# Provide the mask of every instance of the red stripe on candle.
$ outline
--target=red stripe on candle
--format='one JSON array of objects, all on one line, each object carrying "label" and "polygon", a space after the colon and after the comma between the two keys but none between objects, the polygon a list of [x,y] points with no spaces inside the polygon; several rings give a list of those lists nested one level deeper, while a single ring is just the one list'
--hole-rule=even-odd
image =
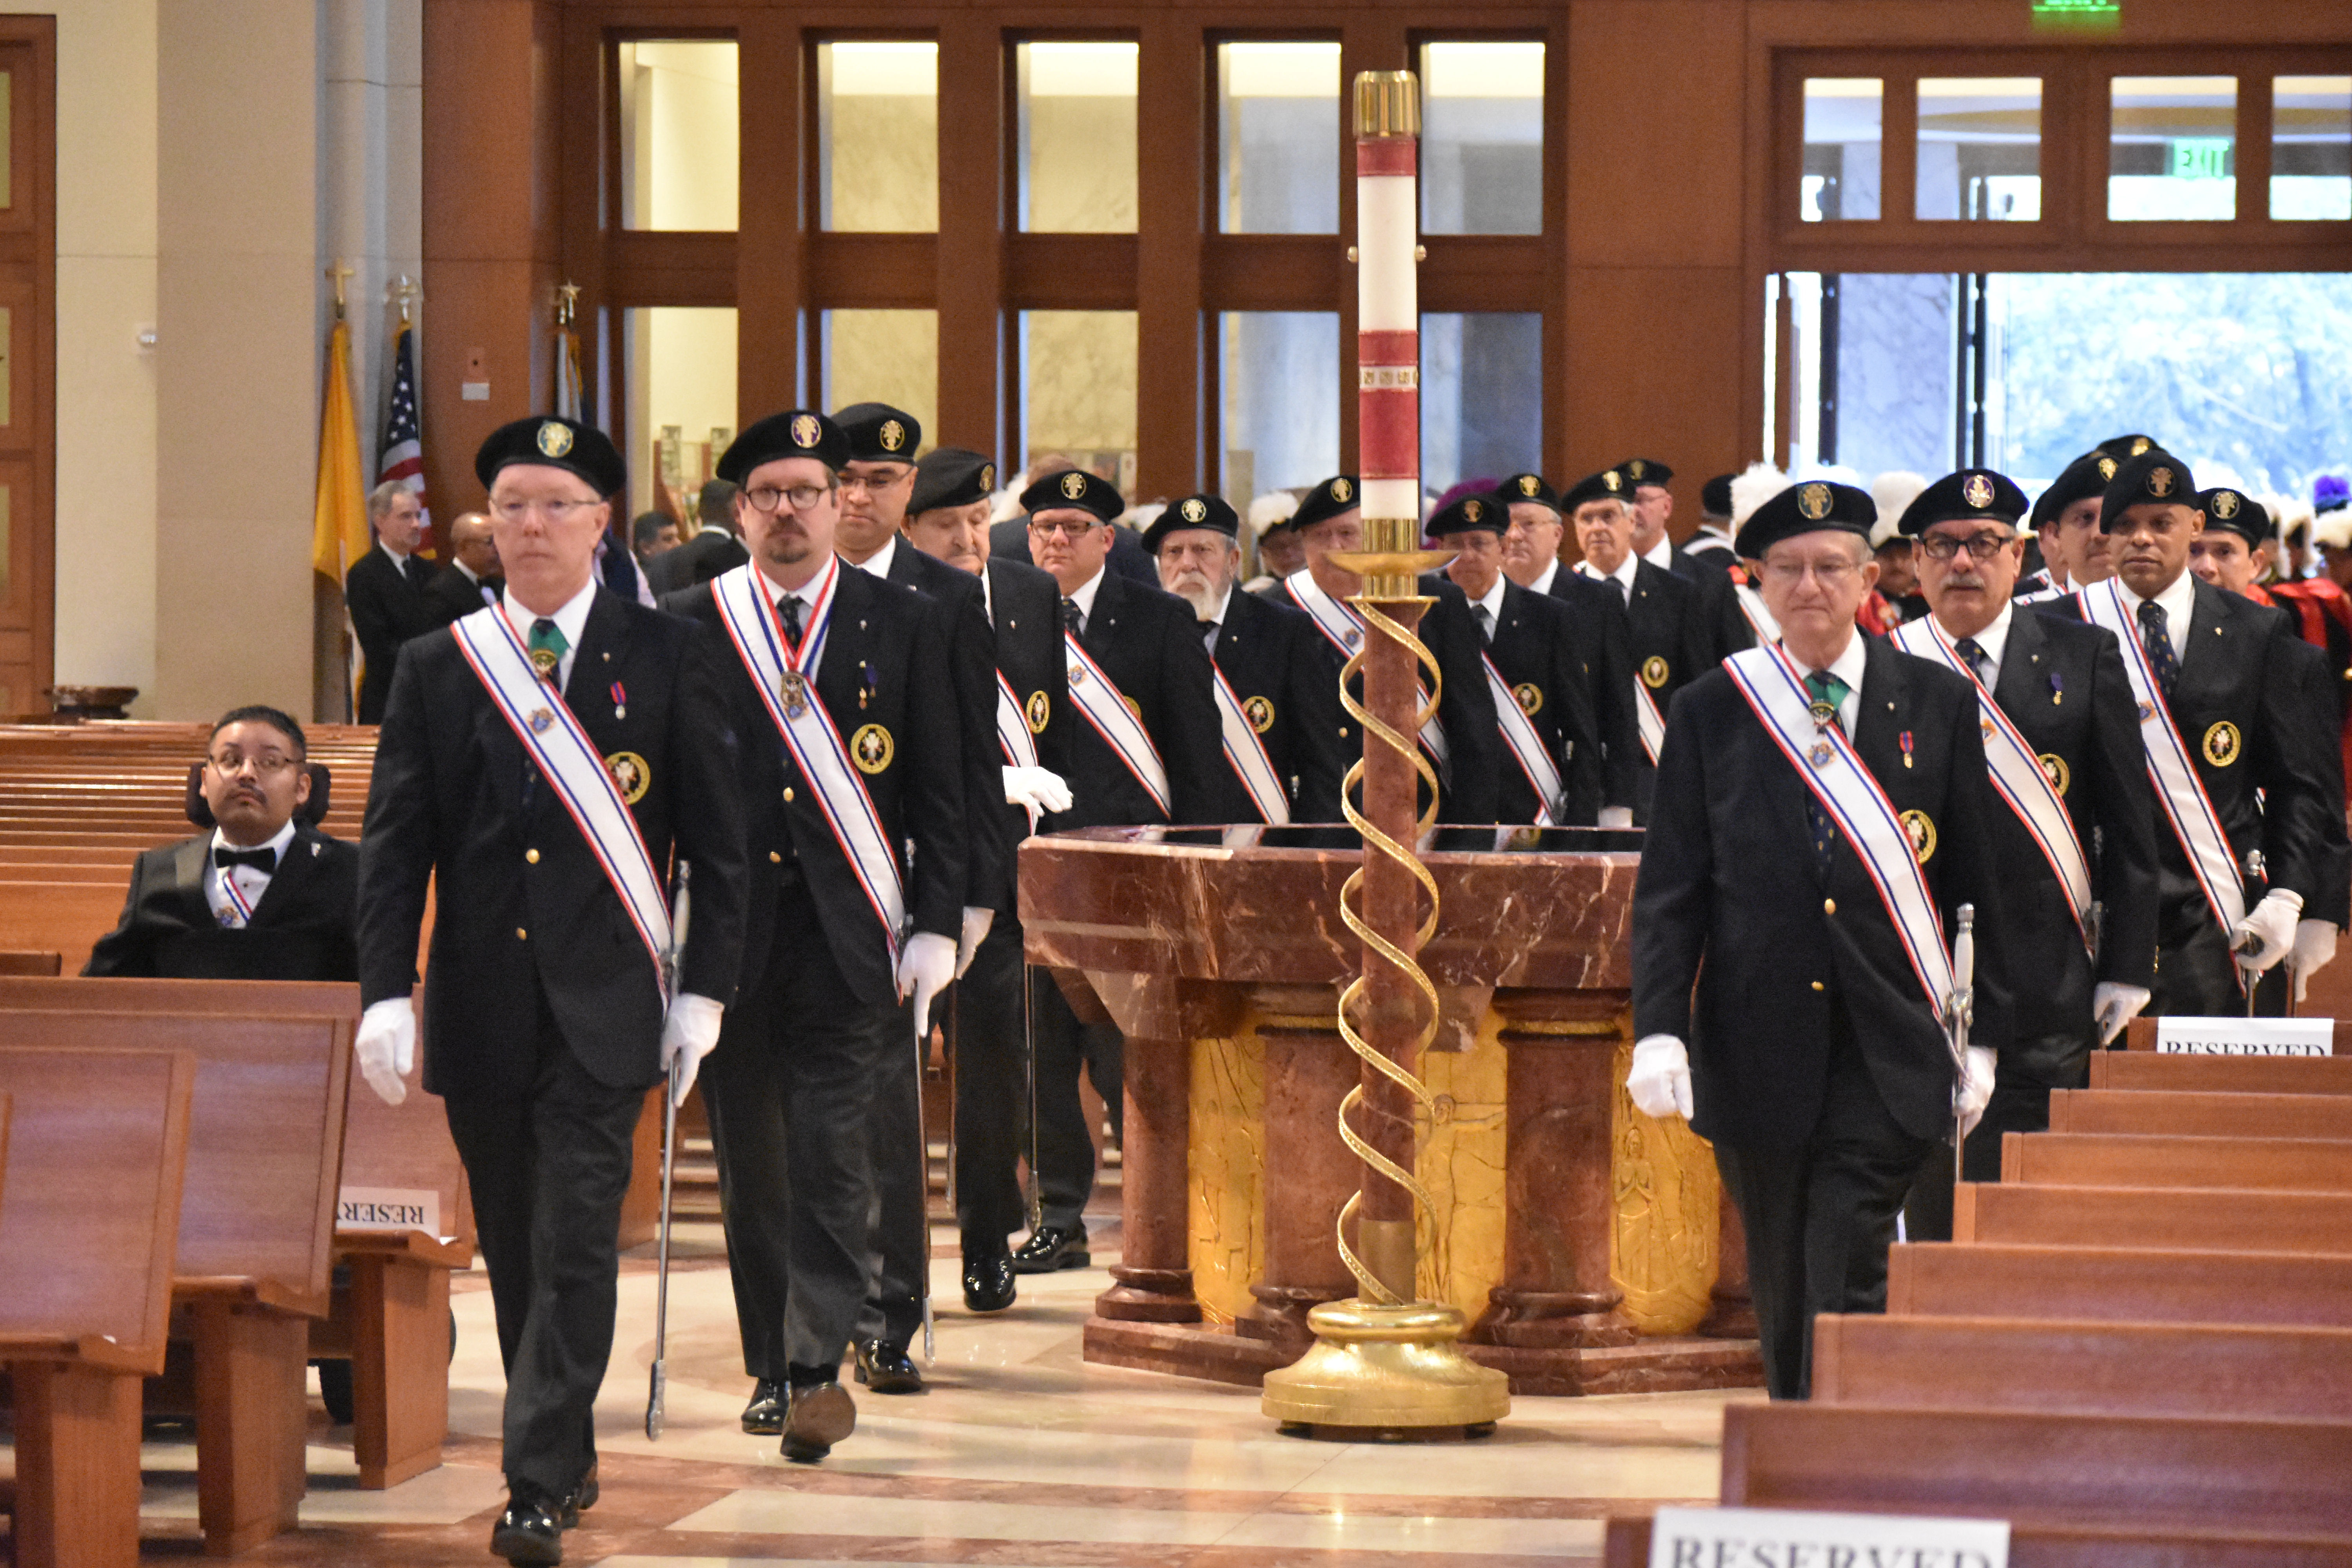
[{"label": "red stripe on candle", "polygon": [[1418,360],[1418,331],[1365,331],[1359,333],[1359,363],[1367,366],[1416,366]]},{"label": "red stripe on candle", "polygon": [[1360,393],[1360,479],[1417,479],[1419,450],[1419,402],[1417,389],[1397,388]]},{"label": "red stripe on candle", "polygon": [[1358,140],[1356,145],[1358,176],[1414,176],[1417,172],[1417,141],[1410,137]]}]

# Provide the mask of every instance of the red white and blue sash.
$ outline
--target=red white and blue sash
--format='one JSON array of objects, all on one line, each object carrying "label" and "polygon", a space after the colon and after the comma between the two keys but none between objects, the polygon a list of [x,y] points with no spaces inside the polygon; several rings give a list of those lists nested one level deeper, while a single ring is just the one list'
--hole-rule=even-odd
[{"label": "red white and blue sash", "polygon": [[[1633,676],[1633,706],[1639,741],[1649,762],[1654,766],[1663,744],[1665,728],[1663,714],[1649,687],[1637,668]],[[1580,563],[1576,569],[1591,580],[1611,586],[1617,585],[1617,580],[1590,568],[1588,563]]]},{"label": "red white and blue sash", "polygon": [[1764,602],[1759,591],[1750,584],[1735,580],[1733,586],[1737,604],[1761,645],[1778,642],[1780,637],[1780,626]]},{"label": "red white and blue sash", "polygon": [[1816,724],[1810,696],[1797,668],[1780,647],[1770,645],[1740,651],[1723,664],[1770,737],[1862,860],[1884,902],[1931,1011],[1940,1021],[1949,1007],[1956,984],[1937,910],[1927,887],[1909,836],[1887,795],[1837,723]]},{"label": "red white and blue sash", "polygon": [[[995,724],[998,738],[1008,766],[1035,767],[1040,765],[1033,734],[1027,724],[1021,705],[1001,670],[996,673]],[[1031,831],[1034,833],[1040,814],[1034,807],[1027,807],[1027,812]]]},{"label": "red white and blue sash", "polygon": [[1481,657],[1503,739],[1538,800],[1534,826],[1554,826],[1563,805],[1564,786],[1555,765],[1510,686],[1504,679],[1489,656],[1483,653]]},{"label": "red white and blue sash", "polygon": [[2074,597],[2087,621],[2111,632],[2119,643],[2137,704],[2148,771],[2158,797],[2226,939],[2244,916],[2244,900],[2234,855],[2149,664],[2137,622],[2136,595],[2129,605],[2120,578],[2112,578],[2081,590]]},{"label": "red white and blue sash", "polygon": [[[1297,605],[1310,616],[1343,660],[1355,657],[1363,645],[1363,622],[1351,608],[1331,597],[1315,583],[1309,571],[1303,569],[1284,580],[1283,587]],[[1450,770],[1450,752],[1441,722],[1434,712],[1419,732],[1419,741],[1444,775]],[[1416,679],[1421,707],[1429,705],[1429,694],[1426,684]]]},{"label": "red white and blue sash", "polygon": [[1173,815],[1166,768],[1150,735],[1116,685],[1085,650],[1075,634],[1065,630],[1070,698],[1080,713],[1152,798],[1163,816]]},{"label": "red white and blue sash", "polygon": [[1218,707],[1224,756],[1266,825],[1282,826],[1290,822],[1286,794],[1280,777],[1229,681],[1213,663],[1213,694]]},{"label": "red white and blue sash", "polygon": [[215,912],[219,922],[226,929],[242,929],[250,924],[255,908],[236,883],[233,867],[218,868],[219,879],[229,908]]},{"label": "red white and blue sash", "polygon": [[2039,589],[2014,595],[2012,603],[2030,605],[2045,602],[2067,596],[2069,590],[2046,583]]},{"label": "red white and blue sash", "polygon": [[453,626],[458,648],[499,710],[572,817],[622,902],[666,985],[673,934],[661,879],[632,811],[625,804],[596,749],[565,703],[554,681],[541,679],[502,603],[464,616]]},{"label": "red white and blue sash", "polygon": [[2086,859],[2069,812],[2032,748],[1958,653],[1951,639],[1930,616],[1906,624],[1894,630],[1891,640],[1908,653],[1938,663],[1968,678],[1977,688],[1988,767],[1992,783],[2046,858],[2066,897],[2079,931],[2088,946],[2091,937],[2088,911],[2094,896]]},{"label": "red white and blue sash", "polygon": [[713,581],[713,595],[720,620],[774,725],[810,788],[883,931],[894,967],[908,919],[897,859],[872,799],[809,675],[821,658],[842,568],[837,557],[828,556],[817,583],[814,599],[796,651],[788,644],[764,580],[750,563],[730,570]]}]

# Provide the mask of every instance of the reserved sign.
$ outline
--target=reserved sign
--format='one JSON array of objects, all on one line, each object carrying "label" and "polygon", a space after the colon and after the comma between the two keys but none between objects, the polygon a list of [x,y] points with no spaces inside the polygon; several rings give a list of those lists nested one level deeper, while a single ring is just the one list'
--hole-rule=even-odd
[{"label": "reserved sign", "polygon": [[435,1237],[441,1237],[438,1191],[435,1190],[383,1189],[346,1186],[339,1190],[336,1228],[346,1231],[399,1232],[415,1230]]},{"label": "reserved sign", "polygon": [[1650,1568],[2007,1568],[2010,1527],[2007,1521],[1948,1518],[1754,1509],[1659,1508],[1653,1522]]},{"label": "reserved sign", "polygon": [[2160,1053],[2240,1056],[2331,1056],[2334,1024],[2333,1018],[2246,1018],[2189,1016],[2161,1017],[2158,1022],[2156,1050]]}]

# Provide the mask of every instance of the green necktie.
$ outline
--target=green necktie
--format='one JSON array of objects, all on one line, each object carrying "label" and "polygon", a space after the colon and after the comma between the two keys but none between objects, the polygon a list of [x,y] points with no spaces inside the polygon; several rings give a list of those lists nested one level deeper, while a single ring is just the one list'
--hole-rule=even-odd
[{"label": "green necktie", "polygon": [[[1835,830],[1831,818],[1809,790],[1807,796],[1807,812],[1818,871],[1826,884],[1832,872]],[[1805,684],[1815,706],[1828,705],[1832,716],[1829,721],[1843,732],[1843,722],[1837,716],[1838,707],[1851,689],[1842,679],[1827,671],[1817,671],[1805,676]]]},{"label": "green necktie", "polygon": [[1843,731],[1843,721],[1837,715],[1843,700],[1852,689],[1842,679],[1828,671],[1817,671],[1805,676],[1805,684],[1814,704],[1827,704],[1832,712],[1832,721]]},{"label": "green necktie", "polygon": [[571,646],[557,623],[551,617],[540,617],[533,622],[528,637],[528,650],[530,662],[541,679],[552,682],[556,680],[562,656]]}]

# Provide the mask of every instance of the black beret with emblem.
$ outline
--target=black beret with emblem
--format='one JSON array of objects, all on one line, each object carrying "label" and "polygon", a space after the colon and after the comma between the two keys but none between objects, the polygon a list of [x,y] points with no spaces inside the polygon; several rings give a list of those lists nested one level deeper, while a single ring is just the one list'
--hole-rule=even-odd
[{"label": "black beret with emblem", "polygon": [[612,496],[626,487],[625,462],[608,437],[598,428],[550,414],[531,416],[501,426],[482,443],[474,462],[478,479],[487,490],[503,468],[518,464],[554,467],[573,473],[595,489],[600,498]]},{"label": "black beret with emblem", "polygon": [[2078,501],[2102,498],[2106,487],[2120,468],[2123,459],[2095,449],[2073,460],[2036,500],[2031,516],[2036,531],[2054,526],[2063,513]]},{"label": "black beret with emblem", "polygon": [[1326,521],[1360,507],[1360,489],[1356,475],[1339,475],[1319,482],[1302,499],[1291,520],[1292,526],[1302,532]]},{"label": "black beret with emblem", "polygon": [[2273,523],[2265,507],[2243,492],[2230,487],[2216,487],[2201,492],[2194,502],[2204,514],[2207,531],[2221,530],[2237,534],[2246,542],[2250,549],[2265,547],[2272,542]]},{"label": "black beret with emblem", "polygon": [[1704,516],[1728,521],[1732,513],[1732,482],[1736,476],[1727,473],[1716,476],[1706,481],[1701,489],[1701,510]]},{"label": "black beret with emblem", "polygon": [[1024,512],[1034,515],[1048,510],[1078,510],[1091,513],[1100,521],[1110,522],[1125,510],[1125,502],[1115,487],[1092,473],[1078,469],[1070,469],[1045,476],[1029,486],[1022,494],[1018,502]]},{"label": "black beret with emblem", "polygon": [[1519,472],[1506,478],[1496,485],[1495,495],[1507,502],[1534,502],[1541,504],[1556,512],[1562,511],[1561,498],[1557,490],[1542,476],[1529,472]]},{"label": "black beret with emblem", "polygon": [[831,416],[848,438],[849,460],[913,462],[921,440],[922,426],[913,415],[883,403],[866,402],[843,408]]},{"label": "black beret with emblem", "polygon": [[1990,469],[1969,468],[1949,474],[1929,485],[1906,508],[1897,523],[1897,533],[1915,538],[1937,522],[1990,519],[2014,526],[2029,509],[2023,490],[2006,476]]},{"label": "black beret with emblem", "polygon": [[1669,466],[1653,459],[1633,457],[1615,465],[1613,468],[1636,489],[1644,486],[1665,487],[1671,480],[1674,471]]},{"label": "black beret with emblem", "polygon": [[1433,540],[1458,533],[1484,531],[1500,536],[1509,531],[1508,500],[1518,498],[1512,492],[1493,493],[1475,493],[1458,498],[1434,513],[1425,524],[1425,536]]},{"label": "black beret with emblem", "polygon": [[2105,489],[2099,524],[2103,532],[2114,531],[2129,507],[2144,504],[2174,504],[2195,510],[2199,495],[2191,471],[2185,462],[2161,448],[2153,447],[2143,454],[2122,461]]},{"label": "black beret with emblem", "polygon": [[994,463],[981,454],[959,447],[942,447],[924,456],[916,465],[916,477],[907,510],[910,517],[928,510],[965,506],[992,497],[996,475]]},{"label": "black beret with emblem", "polygon": [[1187,530],[1210,530],[1237,540],[1240,532],[1240,518],[1233,507],[1220,497],[1208,494],[1189,495],[1171,503],[1141,535],[1141,544],[1147,552],[1156,554],[1163,539],[1171,532]]},{"label": "black beret with emblem", "polygon": [[816,411],[794,409],[771,416],[741,430],[717,464],[717,476],[740,486],[751,472],[769,462],[795,458],[814,458],[836,473],[850,458],[849,440],[835,422]]},{"label": "black beret with emblem", "polygon": [[1740,529],[1733,548],[1742,559],[1759,560],[1773,543],[1790,537],[1822,531],[1846,531],[1866,540],[1877,517],[1876,505],[1868,492],[1856,487],[1825,480],[1809,480],[1790,486],[1758,508]]},{"label": "black beret with emblem", "polygon": [[1560,499],[1560,509],[1564,514],[1571,514],[1580,507],[1592,501],[1612,500],[1631,503],[1635,487],[1618,469],[1611,468],[1586,477],[1569,489]]},{"label": "black beret with emblem", "polygon": [[2110,437],[2099,443],[2093,450],[2121,461],[2142,455],[2157,447],[2158,444],[2151,437],[2144,434],[2132,433]]}]

